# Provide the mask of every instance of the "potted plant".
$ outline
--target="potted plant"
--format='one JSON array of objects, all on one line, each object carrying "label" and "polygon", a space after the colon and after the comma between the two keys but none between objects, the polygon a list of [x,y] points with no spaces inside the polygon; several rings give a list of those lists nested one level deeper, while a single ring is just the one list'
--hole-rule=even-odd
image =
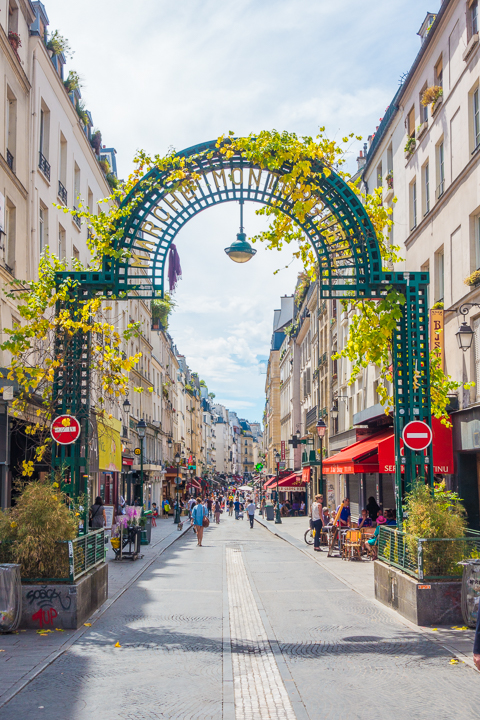
[{"label": "potted plant", "polygon": [[85,102],[82,100],[77,100],[76,105],[76,111],[79,118],[85,127],[90,123],[90,119],[87,112],[85,108]]},{"label": "potted plant", "polygon": [[92,134],[90,138],[90,143],[96,154],[99,155],[102,144],[102,134],[100,130],[96,129]]},{"label": "potted plant", "polygon": [[474,286],[480,283],[480,270],[476,270],[464,280],[464,284],[468,286]]},{"label": "potted plant", "polygon": [[393,189],[393,171],[389,171],[387,174],[385,180],[386,178],[387,188],[389,189]]},{"label": "potted plant", "polygon": [[18,54],[18,48],[21,47],[21,39],[17,32],[9,31],[8,36],[9,42],[16,54]]},{"label": "potted plant", "polygon": [[61,54],[69,55],[73,55],[69,43],[69,41],[59,34],[59,30],[55,30],[50,39],[46,45],[47,49],[49,52],[50,56],[57,56]]},{"label": "potted plant", "polygon": [[414,152],[416,144],[416,140],[414,135],[410,136],[409,135],[406,144],[404,148],[406,155],[410,156]]},{"label": "potted plant", "polygon": [[425,107],[432,104],[432,115],[435,110],[436,105],[440,103],[443,96],[443,88],[440,86],[431,86],[425,90],[422,96],[421,101],[422,105]]},{"label": "potted plant", "polygon": [[81,86],[81,80],[79,74],[75,71],[70,70],[67,78],[64,82],[65,89],[69,94],[75,91],[80,90]]}]

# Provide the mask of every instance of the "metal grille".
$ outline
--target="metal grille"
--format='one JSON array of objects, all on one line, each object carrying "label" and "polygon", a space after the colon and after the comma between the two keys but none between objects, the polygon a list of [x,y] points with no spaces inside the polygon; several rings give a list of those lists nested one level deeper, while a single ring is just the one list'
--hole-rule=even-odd
[{"label": "metal grille", "polygon": [[42,153],[43,152],[39,152],[39,168],[48,180],[50,181],[50,175],[51,171],[50,164]]},{"label": "metal grille", "polygon": [[105,530],[102,529],[92,532],[68,542],[69,564],[69,578],[72,583],[79,577],[94,567],[105,561]]},{"label": "metal grille", "polygon": [[82,226],[81,218],[75,213],[78,213],[78,209],[75,207],[72,209],[74,210],[74,214],[72,216],[73,220],[79,229],[81,229],[81,224]]},{"label": "metal grille", "polygon": [[66,188],[64,186],[60,180],[58,183],[58,195],[59,197],[66,206],[67,204],[67,200],[68,196]]},{"label": "metal grille", "polygon": [[462,574],[462,566],[458,564],[463,560],[480,558],[480,533],[469,529],[464,538],[433,538],[423,539],[408,535],[393,528],[380,527],[378,545],[378,559],[390,565],[398,568],[420,580],[429,580],[459,578]]},{"label": "metal grille", "polygon": [[13,171],[14,156],[13,156],[11,152],[7,149],[7,163],[10,169]]}]

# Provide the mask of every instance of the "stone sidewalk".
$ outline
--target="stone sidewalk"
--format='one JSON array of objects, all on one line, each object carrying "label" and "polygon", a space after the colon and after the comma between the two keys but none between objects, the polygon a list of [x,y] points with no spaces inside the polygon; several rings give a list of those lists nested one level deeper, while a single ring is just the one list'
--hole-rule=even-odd
[{"label": "stone sidewalk", "polygon": [[[21,630],[14,634],[0,635],[0,708],[12,697],[82,636],[89,627],[83,627],[76,630],[54,631],[46,635],[39,635],[35,630]],[[133,561],[127,560],[116,562],[110,544],[108,545],[107,558],[109,576],[108,599],[91,617],[97,619],[118,599],[161,554],[190,529],[189,523],[184,523],[182,531],[178,531],[171,518],[157,519],[157,527],[152,528],[152,544],[140,548],[144,558]]]},{"label": "stone sidewalk", "polygon": [[308,518],[304,517],[282,518],[282,524],[277,525],[272,521],[266,521],[260,516],[256,516],[257,522],[274,534],[303,552],[319,565],[360,595],[376,604],[386,612],[390,613],[411,630],[426,635],[448,649],[457,657],[473,668],[473,651],[474,631],[470,629],[466,630],[449,626],[440,626],[436,628],[417,626],[375,599],[374,588],[374,565],[372,561],[352,562],[344,561],[339,556],[327,557],[326,549],[322,545],[323,553],[315,553],[312,546],[307,545],[304,541],[304,534],[308,527]]}]

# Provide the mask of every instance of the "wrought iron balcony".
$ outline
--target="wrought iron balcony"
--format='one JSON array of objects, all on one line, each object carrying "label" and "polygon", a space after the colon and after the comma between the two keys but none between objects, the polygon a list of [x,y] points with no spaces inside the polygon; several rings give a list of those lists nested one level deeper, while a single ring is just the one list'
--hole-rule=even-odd
[{"label": "wrought iron balcony", "polygon": [[49,163],[40,150],[39,155],[39,168],[47,179],[49,182],[50,180],[51,169]]},{"label": "wrought iron balcony", "polygon": [[317,406],[314,406],[312,409],[307,412],[306,417],[306,427],[308,428],[315,424],[317,421]]},{"label": "wrought iron balcony", "polygon": [[74,208],[73,209],[75,214],[72,215],[73,220],[79,229],[81,229],[81,224],[82,226],[81,219],[76,213],[78,213],[78,209],[74,206]]},{"label": "wrought iron balcony", "polygon": [[14,168],[13,167],[14,157],[11,152],[7,149],[7,163],[11,171],[13,172]]},{"label": "wrought iron balcony", "polygon": [[59,197],[66,206],[67,204],[67,200],[68,196],[66,188],[64,186],[60,180],[58,183],[58,195]]}]

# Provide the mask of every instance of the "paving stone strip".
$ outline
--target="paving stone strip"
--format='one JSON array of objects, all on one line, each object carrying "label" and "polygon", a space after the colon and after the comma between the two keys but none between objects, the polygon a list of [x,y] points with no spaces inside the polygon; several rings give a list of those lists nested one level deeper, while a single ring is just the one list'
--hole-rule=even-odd
[{"label": "paving stone strip", "polygon": [[226,547],[226,560],[230,621],[230,625],[236,720],[249,720],[254,718],[272,720],[297,720],[281,676],[263,624],[258,610],[240,550]]}]

